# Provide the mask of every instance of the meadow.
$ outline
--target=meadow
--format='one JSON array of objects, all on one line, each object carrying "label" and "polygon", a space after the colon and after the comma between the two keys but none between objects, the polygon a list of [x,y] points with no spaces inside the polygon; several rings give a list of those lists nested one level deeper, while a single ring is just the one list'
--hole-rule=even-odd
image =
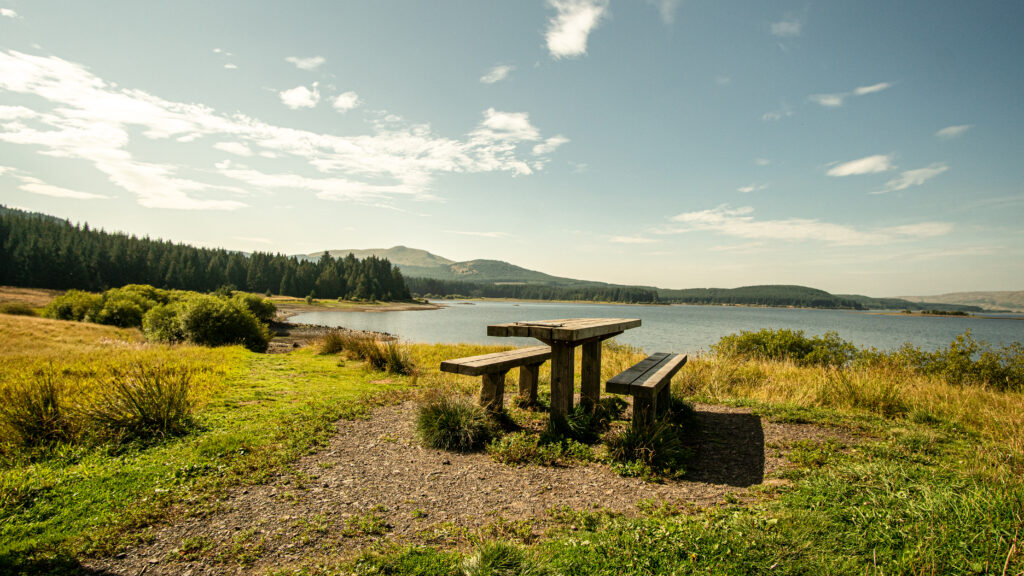
[{"label": "meadow", "polygon": [[[671,383],[676,400],[699,405],[723,405],[752,412],[764,422],[841,431],[851,441],[802,441],[764,449],[784,455],[785,465],[748,490],[700,507],[683,499],[638,502],[630,513],[597,508],[551,508],[543,518],[459,531],[442,540],[393,541],[380,511],[333,526],[316,517],[303,518],[304,538],[329,539],[332,532],[359,532],[350,544],[307,561],[282,561],[256,547],[197,539],[174,543],[150,573],[179,573],[200,564],[215,572],[275,574],[945,574],[1024,574],[1024,392],[985,379],[984,372],[969,366],[937,370],[889,356],[834,363],[723,348],[690,361]],[[337,433],[337,421],[371,418],[378,407],[445,397],[470,397],[478,392],[478,379],[439,373],[440,360],[502,349],[476,345],[395,344],[396,364],[413,370],[380,368],[323,342],[284,354],[260,354],[238,346],[209,347],[144,341],[140,330],[0,313],[0,392],[6,400],[0,432],[0,568],[6,573],[75,573],[132,560],[133,552],[157,539],[162,526],[217,516],[227,496],[283,480],[297,493],[314,489],[295,472],[295,462],[323,449]],[[102,415],[119,383],[139,378],[137,374],[188,375],[181,427],[137,427]],[[31,439],[9,408],[47,385],[61,414],[58,422]],[[531,455],[508,465],[524,473],[537,466],[616,468],[601,443],[584,444],[589,452],[579,460]],[[636,348],[606,343],[601,377],[609,378],[643,356]],[[529,434],[543,435],[543,411],[509,407],[509,417]],[[684,462],[680,479],[655,475],[649,482],[688,482]],[[491,446],[487,453],[499,461],[511,452]],[[498,430],[496,443],[515,435]],[[624,428],[617,419],[608,434]],[[541,390],[549,380],[543,368]]]}]

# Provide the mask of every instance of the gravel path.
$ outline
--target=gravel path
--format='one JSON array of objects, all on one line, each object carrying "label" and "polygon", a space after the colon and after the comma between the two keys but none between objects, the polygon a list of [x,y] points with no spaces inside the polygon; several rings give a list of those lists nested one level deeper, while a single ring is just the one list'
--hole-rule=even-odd
[{"label": "gravel path", "polygon": [[343,421],[328,447],[295,463],[290,473],[266,485],[241,487],[232,492],[211,515],[153,527],[150,543],[116,557],[91,562],[89,568],[108,574],[260,574],[274,568],[292,567],[352,556],[372,545],[412,543],[459,546],[468,534],[478,533],[529,540],[539,537],[554,521],[548,511],[554,508],[603,509],[627,515],[638,514],[637,502],[644,499],[698,508],[721,502],[728,495],[745,500],[750,486],[772,481],[771,474],[786,465],[786,446],[797,440],[856,442],[848,433],[814,426],[770,423],[744,409],[704,405],[695,406],[702,433],[688,479],[657,484],[618,476],[602,463],[568,468],[512,467],[494,462],[485,454],[454,454],[421,447],[415,441],[413,431],[414,403],[376,409],[368,420]]}]

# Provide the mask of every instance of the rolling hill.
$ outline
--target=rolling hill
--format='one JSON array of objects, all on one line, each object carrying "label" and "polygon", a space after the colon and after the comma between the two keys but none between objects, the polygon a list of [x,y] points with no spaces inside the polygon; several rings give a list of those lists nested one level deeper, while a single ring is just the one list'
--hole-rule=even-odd
[{"label": "rolling hill", "polygon": [[1024,312],[1024,291],[985,291],[983,292],[961,292],[930,296],[904,296],[903,299],[914,302],[923,302],[977,306],[989,309],[1009,310],[1015,312]]}]

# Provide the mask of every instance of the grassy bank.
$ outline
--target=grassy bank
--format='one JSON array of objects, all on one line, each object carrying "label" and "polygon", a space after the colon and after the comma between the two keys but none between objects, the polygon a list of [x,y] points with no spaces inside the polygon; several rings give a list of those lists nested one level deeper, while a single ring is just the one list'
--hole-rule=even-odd
[{"label": "grassy bank", "polygon": [[[834,366],[723,355],[693,358],[673,380],[673,395],[692,401],[748,407],[768,425],[803,425],[843,429],[851,442],[802,440],[786,446],[766,445],[763,450],[784,452],[789,463],[740,497],[728,497],[707,508],[695,508],[684,500],[639,502],[635,514],[610,513],[600,508],[548,510],[544,532],[530,531],[530,517],[500,530],[463,531],[460,538],[396,545],[376,530],[356,550],[342,549],[309,561],[259,564],[259,556],[217,561],[217,569],[279,574],[764,574],[1024,574],[1024,395],[882,362]],[[480,379],[438,372],[440,360],[501,350],[490,346],[408,344],[406,350],[417,370],[411,377],[369,370],[362,362],[308,348],[281,355],[256,354],[239,347],[206,348],[143,343],[138,330],[0,314],[0,392],[14,389],[44,373],[60,375],[73,402],[88,406],[126,362],[186,368],[197,376],[190,392],[194,417],[185,432],[142,439],[98,437],[86,432],[58,442],[24,447],[5,429],[0,460],[0,572],[75,572],[92,557],[109,557],[137,543],[154,539],[154,525],[219,514],[228,489],[284,481],[297,492],[309,489],[288,464],[322,446],[334,433],[337,419],[364,417],[372,407],[431,390],[475,397]],[[643,357],[639,350],[606,342],[601,377],[608,379]],[[550,380],[547,365],[541,371],[541,391]],[[310,531],[309,538],[326,537],[326,527]],[[298,520],[319,526],[313,517]],[[575,466],[569,458],[554,463]]]}]

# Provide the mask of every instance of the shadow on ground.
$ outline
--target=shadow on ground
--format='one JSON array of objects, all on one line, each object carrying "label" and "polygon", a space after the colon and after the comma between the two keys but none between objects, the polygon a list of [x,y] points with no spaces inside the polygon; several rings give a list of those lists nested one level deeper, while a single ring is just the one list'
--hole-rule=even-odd
[{"label": "shadow on ground", "polygon": [[0,574],[7,576],[33,576],[40,575],[65,576],[113,576],[114,573],[99,569],[91,569],[81,565],[79,561],[63,553],[41,559],[33,558],[31,554],[7,553],[0,553]]},{"label": "shadow on ground", "polygon": [[750,414],[697,411],[695,415],[697,426],[696,439],[696,453],[685,478],[690,481],[741,487],[746,487],[762,483],[765,469],[764,432],[760,417]]}]

